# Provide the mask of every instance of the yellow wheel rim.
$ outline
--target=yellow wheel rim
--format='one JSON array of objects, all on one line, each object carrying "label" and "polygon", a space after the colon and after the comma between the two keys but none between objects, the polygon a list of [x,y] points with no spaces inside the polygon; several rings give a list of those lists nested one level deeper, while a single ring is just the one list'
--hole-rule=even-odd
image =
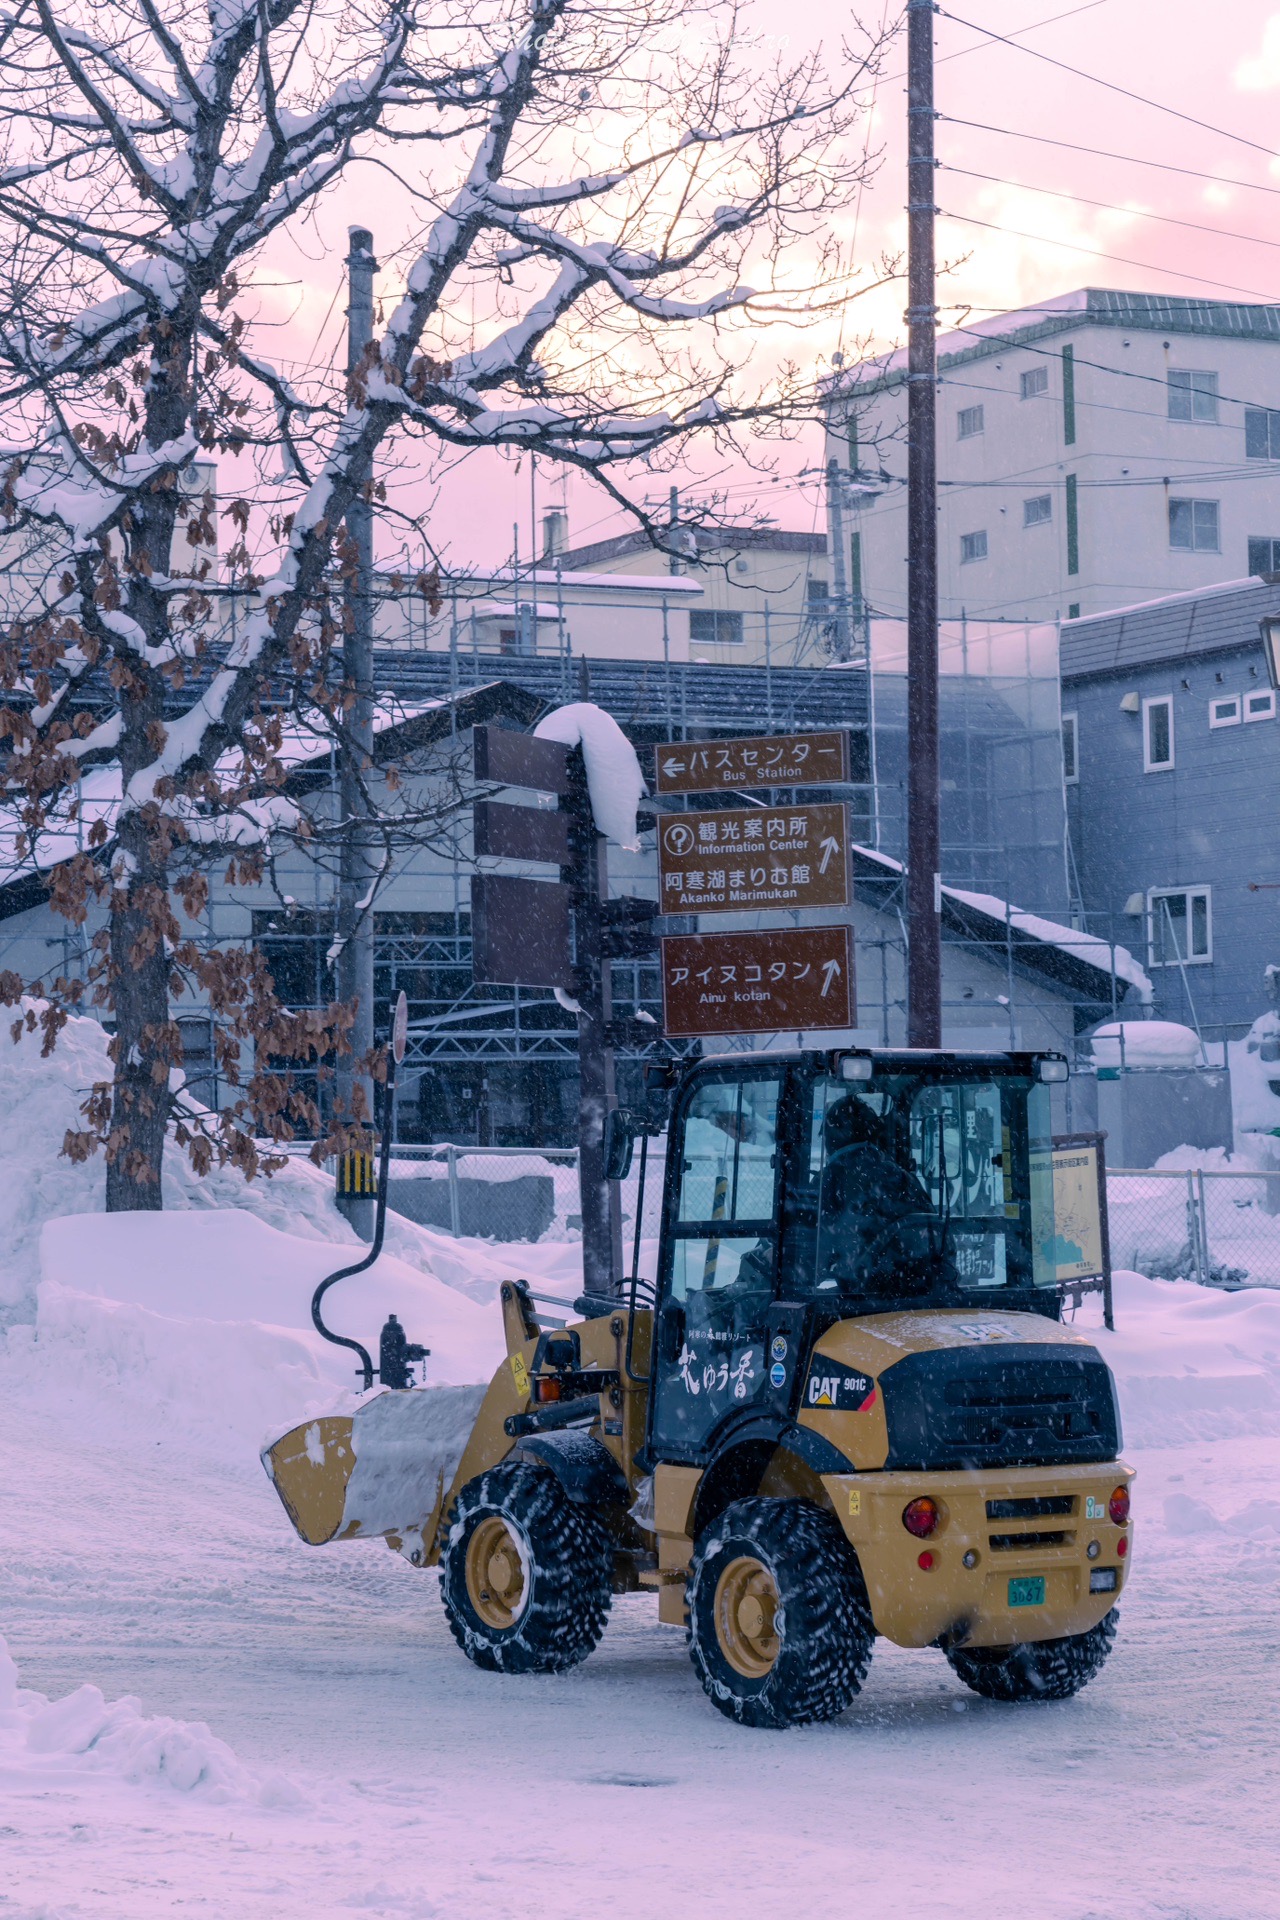
[{"label": "yellow wheel rim", "polygon": [[780,1606],[780,1596],[772,1573],[762,1562],[748,1555],[730,1561],[720,1576],[715,1592],[714,1615],[718,1644],[726,1660],[740,1675],[752,1680],[764,1678],[775,1664],[782,1643],[775,1622]]},{"label": "yellow wheel rim", "polygon": [[466,1550],[465,1573],[468,1598],[477,1615],[486,1626],[499,1630],[509,1628],[522,1612],[526,1598],[525,1578],[520,1553],[511,1531],[498,1515],[490,1515],[480,1522],[471,1537]]}]

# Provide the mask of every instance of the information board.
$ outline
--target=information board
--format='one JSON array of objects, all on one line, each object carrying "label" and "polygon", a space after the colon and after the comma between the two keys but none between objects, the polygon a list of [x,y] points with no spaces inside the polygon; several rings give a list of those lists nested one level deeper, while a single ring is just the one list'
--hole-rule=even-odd
[{"label": "information board", "polygon": [[843,907],[849,903],[847,808],[839,803],[797,807],[688,812],[660,817],[658,833],[660,896],[663,913],[708,913],[758,908]]}]

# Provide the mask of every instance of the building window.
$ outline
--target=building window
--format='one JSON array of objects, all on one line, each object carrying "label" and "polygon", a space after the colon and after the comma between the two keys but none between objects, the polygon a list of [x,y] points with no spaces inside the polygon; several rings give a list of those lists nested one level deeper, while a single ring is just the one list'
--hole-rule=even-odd
[{"label": "building window", "polygon": [[1048,523],[1052,520],[1052,498],[1049,493],[1024,499],[1023,506],[1024,527],[1028,528]]},{"label": "building window", "polygon": [[1081,603],[1075,602],[1069,604],[1067,616],[1069,620],[1074,620],[1079,618],[1081,613]]},{"label": "building window", "polygon": [[1170,547],[1176,551],[1220,552],[1219,504],[1216,500],[1170,499],[1168,506]]},{"label": "building window", "polygon": [[691,610],[689,616],[689,637],[691,645],[742,645],[744,640],[742,611]]},{"label": "building window", "polygon": [[1274,719],[1276,715],[1276,695],[1274,690],[1247,693],[1244,699],[1244,712],[1243,716],[1245,723]]},{"label": "building window", "polygon": [[1209,704],[1209,723],[1211,729],[1215,729],[1239,725],[1241,721],[1241,699],[1236,696],[1212,700]]},{"label": "building window", "polygon": [[1280,460],[1280,411],[1258,408],[1245,408],[1245,419],[1246,457],[1250,459]]},{"label": "building window", "polygon": [[1174,765],[1173,703],[1171,697],[1163,696],[1143,700],[1144,771],[1148,772],[1171,769]]},{"label": "building window", "polygon": [[1069,784],[1078,782],[1078,725],[1077,714],[1065,712],[1062,716],[1062,742],[1064,781]]},{"label": "building window", "polygon": [[1020,399],[1025,400],[1046,393],[1048,389],[1048,368],[1042,365],[1023,371],[1020,375]]},{"label": "building window", "polygon": [[984,407],[980,404],[959,410],[957,414],[957,438],[964,439],[981,435],[984,431]]},{"label": "building window", "polygon": [[1207,887],[1152,889],[1148,895],[1149,965],[1158,967],[1209,963],[1212,958],[1211,931],[1211,890]]},{"label": "building window", "polygon": [[984,560],[988,557],[988,545],[987,532],[983,530],[960,535],[960,554],[961,564]]},{"label": "building window", "polygon": [[1265,537],[1249,537],[1247,544],[1248,556],[1248,573],[1253,576],[1259,576],[1280,571],[1280,539]]},{"label": "building window", "polygon": [[1218,377],[1216,373],[1196,370],[1170,370],[1168,374],[1168,417],[1172,420],[1216,422],[1218,418]]}]

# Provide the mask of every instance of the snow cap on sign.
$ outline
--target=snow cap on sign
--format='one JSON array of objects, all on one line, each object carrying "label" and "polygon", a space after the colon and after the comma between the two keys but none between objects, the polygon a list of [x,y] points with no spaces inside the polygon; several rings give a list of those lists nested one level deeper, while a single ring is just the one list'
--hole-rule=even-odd
[{"label": "snow cap on sign", "polygon": [[571,747],[582,745],[592,812],[598,830],[627,851],[637,851],[639,843],[636,825],[636,807],[648,791],[633,746],[612,717],[592,702],[576,702],[556,709],[543,718],[534,729],[535,736]]}]

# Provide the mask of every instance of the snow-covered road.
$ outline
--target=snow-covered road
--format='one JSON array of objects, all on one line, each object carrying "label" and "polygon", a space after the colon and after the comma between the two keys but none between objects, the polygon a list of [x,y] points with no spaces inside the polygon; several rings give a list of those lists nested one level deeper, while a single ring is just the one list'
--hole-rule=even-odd
[{"label": "snow-covered road", "polygon": [[446,1632],[435,1583],[374,1543],[310,1552],[294,1538],[251,1451],[81,1374],[64,1383],[22,1351],[0,1364],[0,1624],[25,1686],[58,1697],[86,1682],[140,1699],[143,1713],[206,1722],[260,1785],[224,1798],[76,1771],[39,1775],[0,1756],[0,1915],[5,1920],[140,1920],[186,1913],[250,1920],[358,1914],[483,1920],[521,1910],[558,1916],[720,1914],[1031,1916],[1051,1920],[1275,1920],[1280,1862],[1280,1601],[1280,1434],[1261,1430],[1130,1451],[1138,1462],[1136,1571],[1110,1667],[1076,1702],[1009,1709],[967,1695],[936,1652],[908,1654],[879,1643],[864,1697],[837,1725],[778,1734],[740,1732],[715,1713],[695,1686],[679,1632],[657,1626],[649,1598],[620,1601],[600,1651],[567,1678],[501,1679],[470,1668]]}]

